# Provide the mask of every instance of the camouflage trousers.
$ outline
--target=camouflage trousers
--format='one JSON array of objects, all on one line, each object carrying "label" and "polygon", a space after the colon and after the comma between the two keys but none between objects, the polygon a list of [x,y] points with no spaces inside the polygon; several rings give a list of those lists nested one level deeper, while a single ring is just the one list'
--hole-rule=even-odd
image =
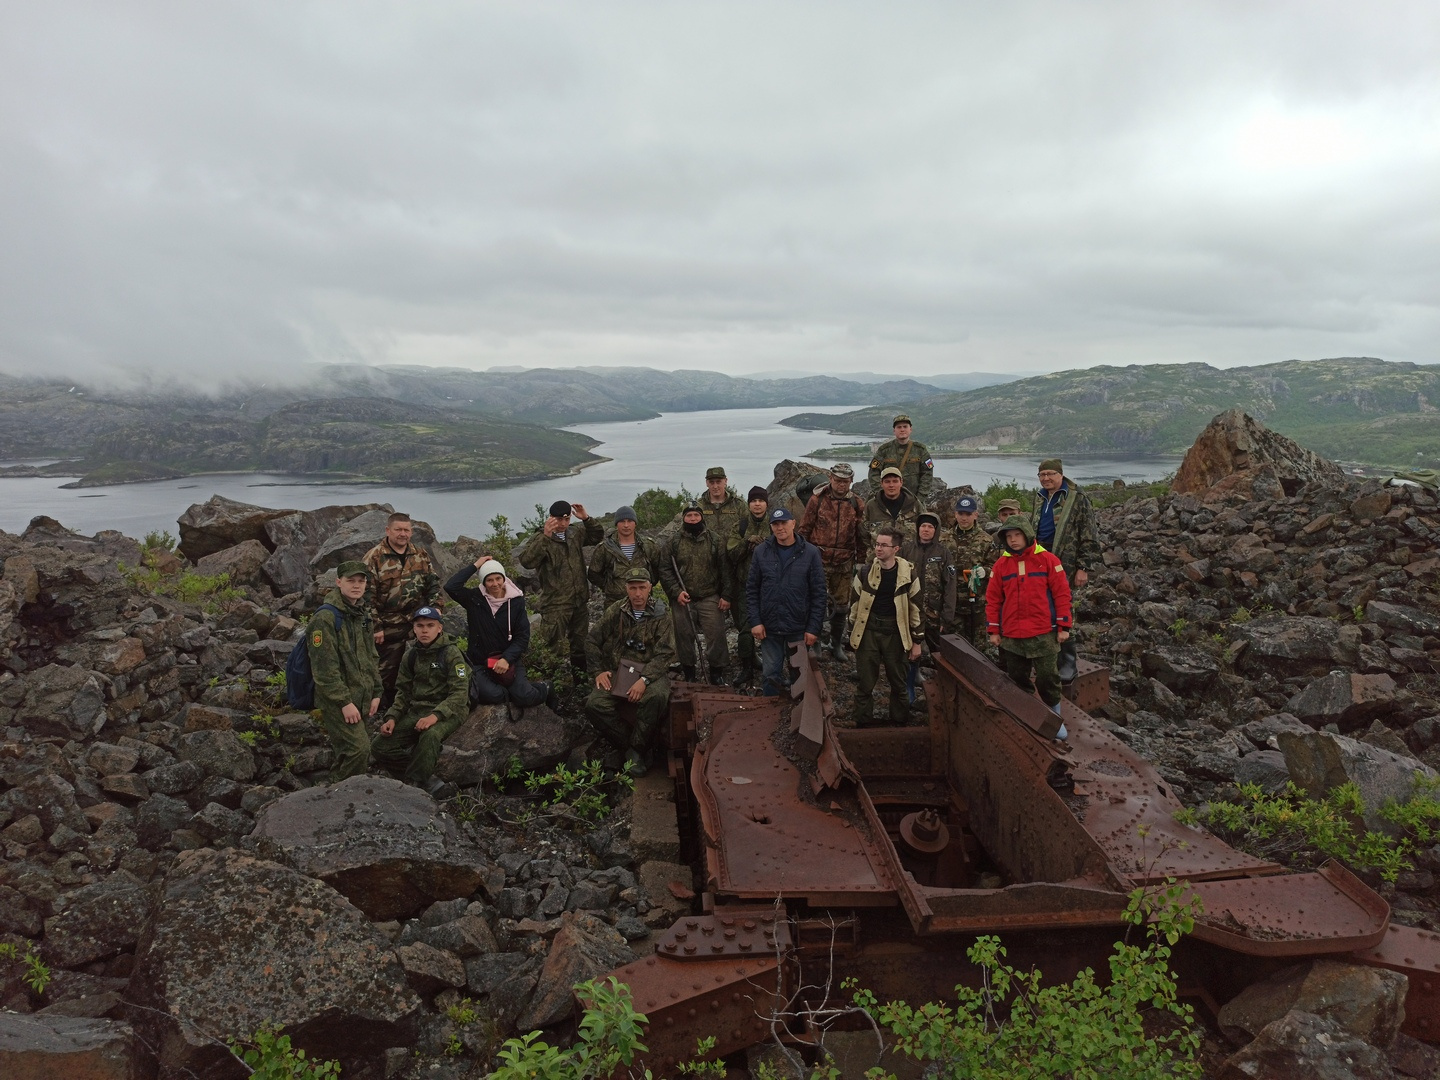
[{"label": "camouflage trousers", "polygon": [[320,705],[320,724],[328,739],[335,755],[329,776],[329,782],[333,784],[352,776],[365,774],[369,765],[371,750],[371,740],[364,714],[369,705],[367,701],[361,709],[362,720],[354,724],[345,723],[340,706],[325,704]]},{"label": "camouflage trousers", "polygon": [[714,676],[729,669],[729,657],[725,613],[718,608],[718,596],[701,599],[694,599],[687,605],[676,605],[673,611],[674,636],[677,656],[683,667],[696,668],[698,660],[698,634],[703,634],[706,641],[706,654],[710,675]]},{"label": "camouflage trousers", "polygon": [[835,567],[825,565],[824,571],[827,593],[830,602],[832,613],[848,612],[853,599],[852,591],[854,572],[853,566]]},{"label": "camouflage trousers", "polygon": [[444,742],[468,717],[462,716],[449,720],[438,720],[423,732],[415,730],[417,722],[434,711],[432,707],[416,705],[397,721],[391,735],[376,735],[371,741],[371,752],[377,764],[392,774],[403,772],[400,778],[407,784],[422,786],[432,777]]},{"label": "camouflage trousers", "polygon": [[385,627],[385,641],[376,645],[383,687],[382,698],[382,710],[388,707],[393,699],[400,666],[406,646],[412,638],[411,627],[407,624],[402,627]]},{"label": "camouflage trousers", "polygon": [[538,638],[549,646],[559,656],[568,656],[582,667],[586,652],[586,640],[589,630],[588,597],[571,602],[548,604],[541,607],[541,618],[537,632]]},{"label": "camouflage trousers", "polygon": [[[669,679],[661,678],[648,684],[639,701],[631,704],[615,696],[611,691],[595,688],[587,697],[585,708],[587,718],[595,729],[619,751],[634,750],[643,755],[649,752],[654,742],[657,730],[668,706],[670,691]],[[620,710],[626,705],[626,714],[633,708],[634,721],[630,723]]]},{"label": "camouflage trousers", "polygon": [[1028,692],[1037,692],[1047,706],[1054,706],[1061,701],[1061,685],[1057,668],[1059,645],[1057,634],[1052,633],[1032,638],[1002,638],[1000,649],[1001,660],[1007,675],[1016,685]]}]

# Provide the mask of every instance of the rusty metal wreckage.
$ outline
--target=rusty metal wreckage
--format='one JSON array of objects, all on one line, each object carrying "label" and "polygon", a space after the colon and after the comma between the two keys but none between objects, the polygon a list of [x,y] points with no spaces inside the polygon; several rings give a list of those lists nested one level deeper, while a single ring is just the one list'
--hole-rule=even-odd
[{"label": "rusty metal wreckage", "polygon": [[[1242,853],[1174,816],[1183,806],[1156,770],[1087,713],[1109,701],[1109,669],[1083,662],[1058,717],[964,640],[945,636],[936,646],[936,674],[926,685],[928,725],[896,728],[836,729],[825,683],[803,647],[794,648],[792,699],[750,697],[695,684],[677,683],[670,702],[668,754],[684,856],[703,874],[700,910],[661,934],[653,954],[609,973],[629,985],[637,1009],[649,1017],[645,1063],[659,1075],[693,1055],[697,1036],[712,1035],[722,1056],[781,1034],[788,1042],[814,1041],[816,1009],[833,1008],[840,979],[852,976],[882,999],[947,999],[956,984],[977,977],[964,952],[979,935],[1002,934],[1012,964],[1066,980],[1087,966],[1103,971],[1131,891],[1177,878],[1202,900],[1204,913],[1171,957],[1183,992],[1212,1011],[1246,986],[1300,958],[1323,956],[1389,968],[1410,976],[1404,1031],[1423,1040],[1440,1041],[1440,936],[1390,922],[1388,903],[1337,862],[1303,873]],[[818,967],[826,974],[813,985],[801,975]],[[1069,732],[1064,743],[1053,740],[1062,718]]]}]

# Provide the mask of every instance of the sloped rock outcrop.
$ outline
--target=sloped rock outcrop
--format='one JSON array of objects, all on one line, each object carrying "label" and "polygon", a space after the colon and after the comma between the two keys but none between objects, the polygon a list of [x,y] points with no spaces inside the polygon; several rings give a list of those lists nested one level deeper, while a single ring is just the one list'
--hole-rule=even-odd
[{"label": "sloped rock outcrop", "polygon": [[191,505],[177,521],[180,533],[179,552],[192,562],[250,540],[258,541],[269,550],[271,546],[266,530],[268,521],[297,512],[289,509],[275,509],[248,504],[214,495],[206,503]]},{"label": "sloped rock outcrop", "polygon": [[1302,484],[1319,481],[1337,483],[1344,479],[1341,468],[1288,438],[1273,432],[1240,409],[1232,409],[1215,417],[1188,450],[1171,484],[1172,492],[1222,498],[1229,493],[1266,499],[1281,498],[1293,494]]},{"label": "sloped rock outcrop", "polygon": [[482,882],[485,859],[428,794],[393,779],[360,775],[329,787],[305,789],[272,801],[260,810],[250,842],[261,855],[282,861],[333,886],[373,920],[413,916],[435,901],[470,895]]},{"label": "sloped rock outcrop", "polygon": [[135,973],[126,996],[130,1021],[157,1052],[163,1072],[222,1076],[229,1054],[217,1040],[226,1036],[252,1033],[264,1022],[283,1024],[295,1045],[314,1057],[351,1060],[412,1041],[420,1002],[409,988],[395,953],[359,910],[328,885],[289,868],[231,850],[183,852],[165,877],[157,913],[137,951]]},{"label": "sloped rock outcrop", "polygon": [[155,1075],[153,1065],[137,1043],[133,1029],[127,1024],[113,1020],[55,1015],[35,1016],[0,1011],[0,1076],[13,1080],[147,1080]]}]

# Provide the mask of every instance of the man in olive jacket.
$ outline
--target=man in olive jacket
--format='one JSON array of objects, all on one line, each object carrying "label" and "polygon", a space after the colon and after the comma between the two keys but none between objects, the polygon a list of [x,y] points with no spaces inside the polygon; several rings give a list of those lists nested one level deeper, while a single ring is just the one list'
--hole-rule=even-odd
[{"label": "man in olive jacket", "polygon": [[400,664],[393,701],[371,746],[375,761],[392,773],[403,769],[402,781],[435,794],[444,786],[432,776],[445,739],[461,726],[468,716],[470,668],[464,655],[445,633],[439,610],[426,606],[416,611],[411,622],[415,638],[408,646]]},{"label": "man in olive jacket", "polygon": [[[1041,461],[1038,470],[1039,491],[1032,496],[1032,520],[1036,540],[1059,559],[1065,569],[1072,592],[1087,582],[1089,571],[1102,563],[1102,555],[1095,515],[1089,498],[1080,486],[1064,476],[1062,459],[1054,458]],[[1062,680],[1069,681],[1075,677],[1077,656],[1074,636],[1062,644],[1059,664]]]},{"label": "man in olive jacket", "polygon": [[329,740],[335,755],[329,778],[332,783],[366,772],[370,757],[370,738],[363,720],[378,713],[382,691],[381,675],[371,622],[365,598],[371,575],[364,561],[348,559],[337,567],[337,587],[326,595],[325,604],[313,614],[306,627],[306,643],[315,687],[314,704],[319,711],[321,726]]},{"label": "man in olive jacket", "polygon": [[[605,739],[626,756],[626,770],[636,777],[648,771],[655,734],[667,707],[670,690],[668,670],[675,657],[673,626],[670,611],[653,593],[648,571],[635,567],[627,576],[627,598],[610,605],[589,632],[587,647],[590,668],[598,673],[584,707],[588,720]],[[624,697],[634,707],[635,719],[632,727],[620,713],[621,699],[611,691],[617,671],[623,663],[641,668],[640,675]]]},{"label": "man in olive jacket", "polygon": [[697,635],[705,634],[710,684],[719,685],[728,681],[729,656],[725,613],[731,608],[735,591],[731,563],[726,556],[724,541],[710,530],[699,504],[691,503],[683,508],[681,530],[661,545],[660,578],[666,593],[674,603],[675,638],[677,651],[686,679],[692,681],[696,678],[698,658]]},{"label": "man in olive jacket", "polygon": [[652,539],[639,535],[637,515],[633,507],[626,505],[618,508],[614,515],[614,528],[596,548],[592,554],[588,570],[588,580],[602,591],[606,606],[626,597],[626,579],[630,570],[637,567],[647,570],[653,580],[657,580],[660,563],[659,545]]},{"label": "man in olive jacket", "polygon": [[[589,623],[588,608],[590,587],[583,549],[604,539],[603,527],[588,515],[583,505],[558,500],[551,505],[541,531],[523,546],[517,556],[520,563],[537,573],[540,585],[539,609],[541,620],[538,637],[562,655],[568,650],[572,669],[586,671],[586,640]],[[572,524],[571,513],[583,523],[578,528]]]}]

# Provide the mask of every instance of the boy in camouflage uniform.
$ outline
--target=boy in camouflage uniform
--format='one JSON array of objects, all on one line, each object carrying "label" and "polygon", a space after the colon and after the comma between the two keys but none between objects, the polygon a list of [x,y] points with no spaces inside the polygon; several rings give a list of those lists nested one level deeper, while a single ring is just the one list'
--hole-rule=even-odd
[{"label": "boy in camouflage uniform", "polygon": [[[567,649],[572,669],[586,671],[586,638],[589,625],[588,603],[590,586],[584,558],[583,546],[598,544],[604,537],[603,527],[588,515],[583,505],[558,500],[551,505],[542,529],[517,553],[519,562],[537,573],[541,587],[539,639],[563,655]],[[571,512],[582,521],[582,527],[572,527]]]},{"label": "boy in camouflage uniform", "polygon": [[726,555],[723,541],[708,530],[700,504],[690,503],[682,510],[682,530],[666,541],[661,547],[660,574],[667,595],[672,598],[679,613],[675,619],[675,644],[686,679],[692,681],[696,678],[698,633],[705,635],[709,682],[716,686],[728,680],[729,657],[725,614],[731,607],[735,590],[731,564]]},{"label": "boy in camouflage uniform", "polygon": [[363,561],[346,560],[337,567],[337,586],[327,594],[324,603],[339,611],[317,610],[306,626],[306,641],[315,689],[315,707],[320,711],[320,723],[336,756],[329,777],[331,784],[366,772],[370,756],[370,739],[363,720],[379,712],[382,684],[368,607],[364,603],[371,572]]},{"label": "boy in camouflage uniform", "polygon": [[362,557],[372,576],[365,598],[374,618],[374,632],[386,700],[393,697],[396,676],[411,631],[410,616],[420,606],[440,606],[440,580],[427,551],[412,542],[413,524],[408,514],[396,512],[388,518],[385,537]]},{"label": "boy in camouflage uniform", "polygon": [[[940,515],[926,510],[917,516],[917,539],[902,546],[901,556],[912,565],[914,577],[920,581],[919,603],[926,646],[930,649],[953,624],[955,616],[958,573],[953,550],[940,536]],[[922,658],[909,662],[907,681],[907,696],[911,706],[915,703],[921,665],[933,666],[933,661],[924,656],[922,651]]]},{"label": "boy in camouflage uniform", "polygon": [[988,643],[985,608],[986,577],[998,554],[994,538],[978,524],[979,501],[971,496],[961,496],[956,501],[954,509],[955,522],[950,541],[957,573],[957,598],[953,623],[954,631],[984,654]]},{"label": "boy in camouflage uniform", "polygon": [[[672,619],[667,607],[651,593],[652,587],[647,571],[635,567],[627,577],[627,598],[610,605],[589,632],[587,645],[590,667],[598,673],[585,705],[586,716],[598,732],[618,750],[626,755],[626,770],[636,777],[648,771],[654,739],[669,700],[668,668],[675,656]],[[635,706],[633,727],[619,712],[620,700],[610,691],[615,672],[623,660],[641,667],[641,676],[627,692],[626,700]]]},{"label": "boy in camouflage uniform", "polygon": [[372,744],[373,757],[379,765],[392,773],[403,769],[402,781],[437,795],[444,786],[432,776],[444,742],[469,716],[469,690],[470,668],[463,654],[444,631],[440,611],[428,606],[415,611],[412,622],[415,638],[408,646],[400,664],[395,697]]},{"label": "boy in camouflage uniform", "polygon": [[911,439],[912,423],[908,415],[901,414],[894,417],[892,424],[894,438],[877,448],[869,467],[869,479],[874,490],[877,486],[885,469],[892,466],[900,470],[903,485],[922,505],[929,502],[934,489],[933,460],[925,445]]},{"label": "boy in camouflage uniform", "polygon": [[[626,579],[630,570],[637,567],[644,569],[655,579],[658,574],[660,554],[658,546],[654,540],[639,535],[637,516],[632,506],[620,506],[614,514],[615,527],[593,551],[588,570],[588,580],[602,591],[606,606],[626,597]],[[632,551],[627,555],[625,550],[628,546]]]}]

